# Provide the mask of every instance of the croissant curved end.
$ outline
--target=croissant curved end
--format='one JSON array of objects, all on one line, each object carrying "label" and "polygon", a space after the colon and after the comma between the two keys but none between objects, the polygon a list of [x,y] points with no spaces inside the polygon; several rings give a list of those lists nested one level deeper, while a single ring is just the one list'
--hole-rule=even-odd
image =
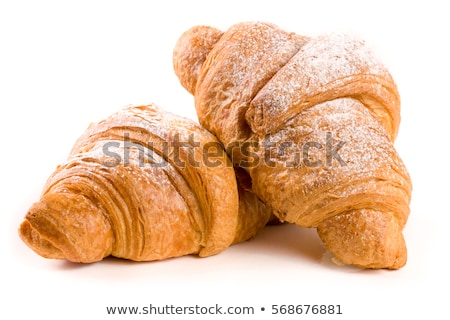
[{"label": "croissant curved end", "polygon": [[179,79],[182,86],[192,94],[195,94],[195,89],[200,70],[208,54],[221,37],[223,32],[215,28],[207,26],[196,26],[183,33],[176,43],[173,53],[173,60],[174,70]]},{"label": "croissant curved end", "polygon": [[317,228],[318,233],[324,244],[340,263],[353,265],[365,268],[378,269],[400,269],[406,264],[407,256],[407,250],[400,223],[392,213],[368,209],[361,209],[349,211],[343,214],[326,219]]},{"label": "croissant curved end", "polygon": [[66,259],[73,262],[89,263],[101,260],[112,252],[113,235],[109,223],[104,217],[100,209],[93,204],[89,199],[80,195],[68,193],[46,194],[42,199],[31,207],[19,229],[19,236],[29,247],[42,257],[56,259]]},{"label": "croissant curved end", "polygon": [[53,259],[65,259],[65,256],[63,252],[55,246],[34,228],[28,220],[24,220],[20,226],[19,230],[19,234],[22,240],[31,248],[38,254],[43,257]]}]

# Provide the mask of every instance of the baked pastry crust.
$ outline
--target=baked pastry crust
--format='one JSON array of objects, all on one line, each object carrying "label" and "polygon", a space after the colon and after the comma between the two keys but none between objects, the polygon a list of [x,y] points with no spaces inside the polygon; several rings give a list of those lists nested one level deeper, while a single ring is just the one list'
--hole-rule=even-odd
[{"label": "baked pastry crust", "polygon": [[90,126],[76,142],[67,160],[49,177],[40,200],[31,207],[19,229],[20,236],[27,245],[43,257],[61,259],[86,263],[98,261],[109,255],[139,261],[157,260],[190,254],[197,254],[203,257],[219,253],[232,244],[250,239],[268,222],[271,213],[256,196],[244,190],[238,195],[238,186],[234,170],[222,146],[212,134],[193,121],[167,112],[155,105],[126,107],[104,120]]},{"label": "baked pastry crust", "polygon": [[247,22],[234,25],[224,32],[208,26],[199,26],[186,31],[179,39],[174,50],[174,69],[182,85],[193,94],[199,121],[224,144],[234,165],[243,167],[251,179],[251,189],[274,213],[280,220],[306,227],[316,227],[325,246],[343,263],[369,268],[400,268],[406,263],[407,251],[402,232],[408,217],[412,185],[407,171],[393,145],[400,122],[400,100],[397,88],[389,72],[363,41],[353,36],[340,34],[326,35],[311,38],[284,31],[271,24],[258,22]]}]

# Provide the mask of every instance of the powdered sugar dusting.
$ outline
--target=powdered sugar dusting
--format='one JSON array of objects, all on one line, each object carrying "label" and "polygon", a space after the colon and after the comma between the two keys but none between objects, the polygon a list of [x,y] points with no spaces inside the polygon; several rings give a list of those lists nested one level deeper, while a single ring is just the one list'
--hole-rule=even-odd
[{"label": "powdered sugar dusting", "polygon": [[299,49],[304,42],[306,38],[290,33],[281,30],[272,25],[264,23],[241,23],[231,27],[220,39],[209,54],[202,68],[197,84],[195,99],[199,120],[207,129],[216,134],[225,145],[238,138],[245,130],[246,123],[244,117],[250,102],[256,94],[266,83]]},{"label": "powdered sugar dusting", "polygon": [[[205,56],[206,49],[210,50],[198,74],[182,66],[179,55],[174,56],[174,63],[179,66],[177,73],[181,81],[185,83],[187,74],[197,82],[195,93],[195,102],[200,123],[213,133],[226,145],[234,141],[248,138],[250,129],[262,136],[282,128],[285,122],[296,115],[301,110],[322,102],[342,97],[356,97],[370,108],[384,123],[392,138],[396,136],[399,120],[399,99],[395,84],[386,68],[378,59],[374,53],[362,40],[348,34],[331,34],[310,38],[286,32],[271,24],[258,22],[238,23],[224,33],[212,49],[196,47],[207,40],[197,39],[201,34],[191,34],[193,38],[186,42],[194,44],[192,48],[183,46],[183,57],[200,54]],[[175,52],[182,50],[176,48]]]},{"label": "powdered sugar dusting", "polygon": [[[276,203],[277,210],[286,214],[285,220],[311,227],[326,216],[333,215],[346,210],[349,204],[365,206],[383,206],[387,208],[400,208],[397,213],[401,222],[406,221],[407,209],[411,188],[408,173],[380,122],[357,100],[348,98],[334,100],[316,105],[303,111],[299,115],[288,122],[286,127],[276,133],[266,137],[273,147],[271,160],[275,163],[272,167],[263,163],[249,170],[254,182],[255,192],[268,203]],[[268,149],[261,149],[259,156],[263,159]],[[283,148],[281,153],[281,146],[290,143],[288,148]],[[330,158],[334,149],[337,153]],[[308,144],[307,154],[303,153]],[[348,201],[353,198],[358,200]]]},{"label": "powdered sugar dusting", "polygon": [[227,31],[209,54],[202,69],[195,97],[200,123],[217,135],[221,143],[250,142],[258,146],[251,149],[249,154],[243,154],[236,160],[254,163],[247,169],[252,179],[252,189],[265,203],[271,206],[279,219],[309,227],[316,227],[324,220],[354,210],[373,211],[392,218],[391,222],[400,231],[407,219],[411,190],[411,182],[407,171],[392,144],[398,130],[400,103],[396,86],[388,71],[363,41],[349,35],[326,35],[311,39],[285,33],[273,26],[255,23],[235,25]]},{"label": "powdered sugar dusting", "polygon": [[[388,71],[363,41],[350,35],[338,34],[324,35],[311,39],[284,32],[274,26],[261,23],[243,23],[234,26],[228,30],[210,52],[202,68],[197,87],[195,99],[200,122],[219,137],[222,143],[226,145],[241,140],[256,141],[261,148],[256,151],[259,159],[267,159],[267,146],[275,145],[271,161],[248,168],[256,193],[279,212],[282,218],[305,225],[312,226],[323,217],[345,209],[347,199],[358,196],[365,205],[383,205],[394,208],[394,202],[403,203],[399,216],[405,214],[410,192],[410,181],[407,172],[395,151],[391,141],[399,113],[398,97],[395,85]],[[399,193],[388,200],[384,199],[387,193]],[[326,153],[339,150],[339,158]],[[308,159],[304,159],[305,144]],[[283,144],[282,150],[276,148]],[[336,207],[330,208],[332,202]]]},{"label": "powdered sugar dusting", "polygon": [[379,89],[385,86],[396,88],[389,73],[383,65],[363,41],[350,35],[342,34],[332,34],[317,37],[309,40],[289,62],[279,70],[269,82],[265,85],[252,102],[251,107],[252,111],[255,115],[252,129],[259,134],[272,132],[276,129],[282,127],[283,123],[304,108],[335,98],[369,94],[378,99],[385,100],[382,94],[388,94]]}]

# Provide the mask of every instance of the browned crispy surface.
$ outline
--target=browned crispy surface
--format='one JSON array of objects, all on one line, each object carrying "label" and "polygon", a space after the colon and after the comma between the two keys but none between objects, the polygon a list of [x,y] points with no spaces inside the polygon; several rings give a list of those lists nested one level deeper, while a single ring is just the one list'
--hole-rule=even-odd
[{"label": "browned crispy surface", "polygon": [[[235,25],[210,42],[207,49],[198,48],[203,42],[197,38],[210,33],[209,27],[196,27],[196,33],[185,32],[177,43],[192,45],[176,46],[174,50],[175,70],[184,86],[195,83],[195,88],[187,89],[193,94],[200,123],[216,135],[225,146],[234,164],[246,170],[250,177],[252,190],[281,220],[308,227],[316,227],[324,243],[340,262],[371,268],[400,268],[406,263],[406,248],[402,232],[408,216],[411,191],[411,182],[407,171],[393,146],[400,121],[400,101],[397,88],[389,72],[362,40],[348,35],[327,35],[311,38],[289,33],[267,23],[251,22]],[[176,59],[195,56],[196,52],[201,52],[203,65],[194,72],[178,67],[187,64]],[[246,146],[240,149],[232,146]]]},{"label": "browned crispy surface", "polygon": [[[20,228],[20,236],[31,248],[44,257],[63,259],[78,262],[92,262],[100,260],[109,255],[139,261],[157,260],[189,254],[207,256],[221,252],[233,243],[247,240],[255,235],[270,217],[270,213],[248,203],[255,203],[254,195],[244,195],[239,199],[235,173],[226,154],[215,137],[193,121],[166,112],[154,105],[125,108],[106,119],[89,127],[75,144],[67,162],[59,166],[47,182],[41,200],[32,206]],[[208,159],[204,159],[205,145],[209,148]],[[250,212],[244,216],[238,206]]]}]

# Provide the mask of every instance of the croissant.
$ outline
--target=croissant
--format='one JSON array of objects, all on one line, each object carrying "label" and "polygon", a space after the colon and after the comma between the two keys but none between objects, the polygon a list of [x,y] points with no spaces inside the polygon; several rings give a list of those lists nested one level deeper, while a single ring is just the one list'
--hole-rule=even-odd
[{"label": "croissant", "polygon": [[90,126],[76,142],[66,162],[59,166],[49,178],[39,201],[32,205],[19,229],[20,237],[30,248],[43,257],[86,263],[98,261],[109,255],[137,261],[157,260],[191,254],[197,254],[203,257],[217,254],[233,244],[252,238],[270,219],[271,213],[258,198],[237,183],[235,172],[222,146],[212,134],[193,121],[167,112],[155,105],[127,106],[104,120]]},{"label": "croissant", "polygon": [[402,231],[407,221],[412,187],[408,172],[393,145],[398,132],[400,121],[400,99],[396,85],[387,69],[363,41],[351,35],[337,34],[308,37],[284,31],[272,24],[259,22],[247,22],[234,25],[224,32],[209,26],[193,27],[181,35],[174,48],[173,57],[174,70],[184,88],[193,94],[199,122],[223,143],[234,165],[240,167],[248,173],[252,191],[272,210],[279,220],[305,227],[316,228],[323,243],[333,255],[336,262],[367,268],[399,269],[406,264],[407,250]]}]

